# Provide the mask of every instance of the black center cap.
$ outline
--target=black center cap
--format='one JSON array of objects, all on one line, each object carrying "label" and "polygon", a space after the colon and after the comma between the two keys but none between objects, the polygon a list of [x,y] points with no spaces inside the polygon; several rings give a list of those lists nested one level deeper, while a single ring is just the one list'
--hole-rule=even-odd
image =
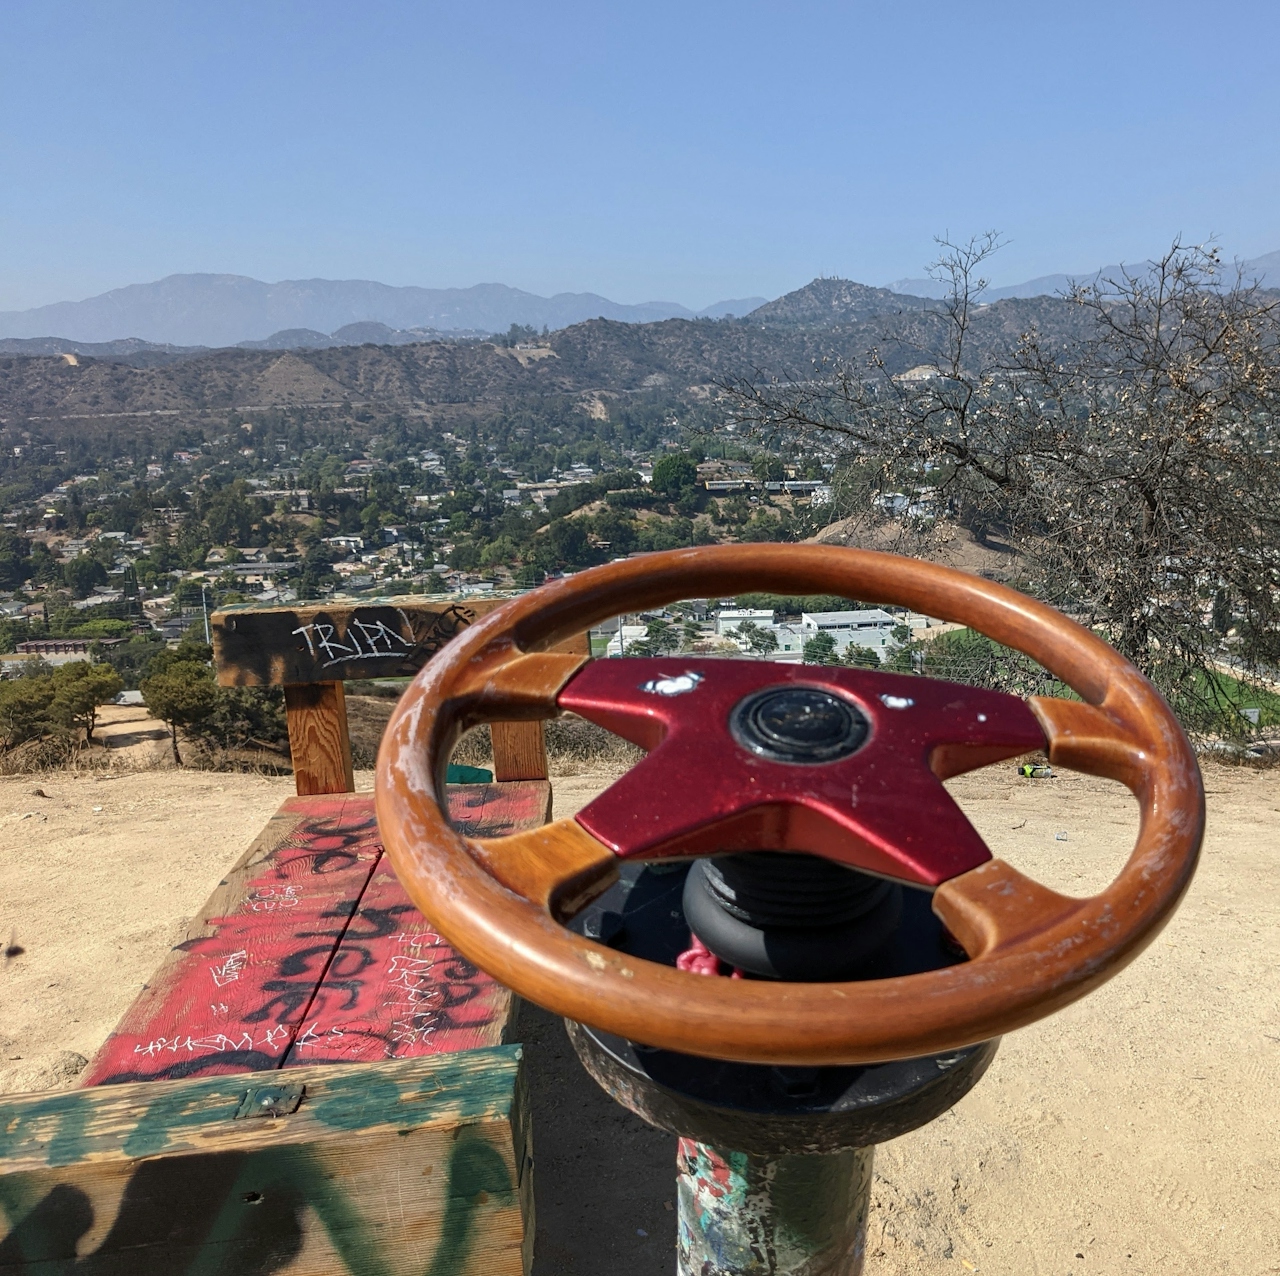
[{"label": "black center cap", "polygon": [[853,704],[825,691],[809,687],[777,686],[756,693],[741,701],[732,712],[730,726],[736,740],[752,752],[775,761],[794,763],[824,763],[852,754],[865,742],[869,729],[867,719]]}]

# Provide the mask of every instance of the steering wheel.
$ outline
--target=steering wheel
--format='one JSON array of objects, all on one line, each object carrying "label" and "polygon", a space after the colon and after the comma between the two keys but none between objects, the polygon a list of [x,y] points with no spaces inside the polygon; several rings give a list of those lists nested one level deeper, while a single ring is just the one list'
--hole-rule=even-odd
[{"label": "steering wheel", "polygon": [[[420,672],[399,702],[380,746],[376,786],[377,815],[386,850],[410,898],[464,956],[521,995],[565,1017],[656,1047],[740,1062],[814,1066],[879,1062],[957,1049],[1026,1025],[1079,998],[1117,972],[1157,935],[1191,882],[1203,833],[1203,787],[1193,751],[1168,706],[1136,668],[1086,629],[1009,588],[945,567],[888,554],[825,546],[732,545],[663,552],[592,569],[518,597],[461,633]],[[969,956],[959,965],[894,978],[812,983],[708,978],[635,958],[573,932],[561,923],[615,879],[620,859],[684,857],[747,849],[810,852],[933,892],[932,908]],[[618,613],[652,609],[683,598],[733,596],[750,591],[832,594],[894,604],[967,625],[1034,658],[1083,698],[1019,697],[910,675],[681,656],[594,661],[550,648]],[[1121,781],[1137,796],[1142,818],[1134,851],[1110,887],[1088,899],[1050,891],[992,855],[941,783],[953,775],[1043,747],[1054,764]],[[444,814],[444,768],[459,734],[480,722],[546,719],[568,709],[649,749],[647,756],[574,818],[493,839],[465,839]]]}]

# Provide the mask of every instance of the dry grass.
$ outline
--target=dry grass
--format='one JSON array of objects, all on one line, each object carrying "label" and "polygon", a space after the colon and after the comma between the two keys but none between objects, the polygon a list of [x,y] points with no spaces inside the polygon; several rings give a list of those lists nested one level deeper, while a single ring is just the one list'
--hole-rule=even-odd
[{"label": "dry grass", "polygon": [[[546,737],[549,766],[553,775],[573,775],[591,771],[620,771],[634,764],[642,755],[642,751],[611,733],[574,715],[566,715],[546,723]],[[396,702],[389,697],[348,696],[346,701],[355,770],[366,770],[374,767],[379,741]],[[465,735],[454,750],[453,761],[463,765],[488,766],[492,765],[492,751],[488,727],[480,727]]]}]

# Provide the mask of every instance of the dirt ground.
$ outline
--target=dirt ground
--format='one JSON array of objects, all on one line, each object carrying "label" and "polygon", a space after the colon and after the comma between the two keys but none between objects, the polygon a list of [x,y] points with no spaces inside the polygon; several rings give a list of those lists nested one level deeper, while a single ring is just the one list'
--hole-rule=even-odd
[{"label": "dirt ground", "polygon": [[[1076,1006],[1006,1039],[987,1078],[947,1116],[878,1150],[867,1276],[925,1276],[979,1272],[992,1276],[1176,1273],[1253,1276],[1280,1270],[1280,774],[1214,767],[1207,771],[1209,832],[1201,870],[1180,912],[1147,952],[1107,986]],[[292,788],[291,780],[193,772],[120,769],[112,772],[0,778],[0,1004],[0,1092],[69,1085],[216,882]],[[536,1109],[540,1276],[650,1276],[673,1271],[672,1142],[614,1107],[581,1078],[558,1023],[531,1011],[530,1064],[543,1072]],[[950,784],[994,851],[1056,889],[1083,895],[1103,885],[1129,852],[1137,821],[1133,801],[1118,787],[1080,776],[1022,781],[1005,765]],[[609,778],[581,773],[556,780],[556,815],[571,814]],[[140,754],[168,747],[144,724],[121,721],[117,729]]]}]

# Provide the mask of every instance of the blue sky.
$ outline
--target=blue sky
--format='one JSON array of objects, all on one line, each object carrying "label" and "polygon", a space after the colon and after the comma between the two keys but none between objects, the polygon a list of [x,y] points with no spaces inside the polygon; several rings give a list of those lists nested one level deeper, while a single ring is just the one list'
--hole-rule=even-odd
[{"label": "blue sky", "polygon": [[1178,234],[1195,240],[1215,233],[1229,255],[1252,256],[1280,248],[1280,97],[1275,88],[1280,4],[1144,3],[696,3],[306,3],[30,3],[6,0],[0,31],[0,310],[74,298],[180,271],[226,271],[270,280],[319,276],[447,287],[497,280],[541,293],[592,290],[624,302],[664,298],[699,307],[721,298],[778,294],[825,273],[878,283],[921,273],[936,234],[1001,229],[1010,240],[991,270],[996,284],[1148,256]]}]

